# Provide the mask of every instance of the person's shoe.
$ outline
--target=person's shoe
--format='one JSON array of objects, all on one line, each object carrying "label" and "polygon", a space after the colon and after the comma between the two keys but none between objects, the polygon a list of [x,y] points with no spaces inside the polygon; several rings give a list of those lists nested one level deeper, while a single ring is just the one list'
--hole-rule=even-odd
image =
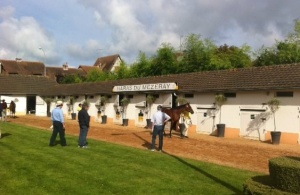
[{"label": "person's shoe", "polygon": [[79,148],[88,148],[88,146],[84,145],[86,146],[79,146]]},{"label": "person's shoe", "polygon": [[163,150],[158,150],[158,152],[163,152]]},{"label": "person's shoe", "polygon": [[153,152],[156,150],[152,149],[150,150]]}]

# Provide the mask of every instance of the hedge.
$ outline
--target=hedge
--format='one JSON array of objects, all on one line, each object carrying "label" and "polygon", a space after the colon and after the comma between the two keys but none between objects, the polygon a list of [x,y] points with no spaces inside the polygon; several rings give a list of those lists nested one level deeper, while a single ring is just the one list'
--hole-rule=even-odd
[{"label": "hedge", "polygon": [[282,191],[273,187],[272,183],[273,183],[271,178],[269,175],[266,175],[262,176],[256,176],[249,179],[245,182],[243,186],[245,195],[295,195],[297,194]]},{"label": "hedge", "polygon": [[275,187],[281,190],[294,193],[300,193],[300,157],[286,156],[284,157],[277,157],[269,160],[269,168],[270,176]]}]

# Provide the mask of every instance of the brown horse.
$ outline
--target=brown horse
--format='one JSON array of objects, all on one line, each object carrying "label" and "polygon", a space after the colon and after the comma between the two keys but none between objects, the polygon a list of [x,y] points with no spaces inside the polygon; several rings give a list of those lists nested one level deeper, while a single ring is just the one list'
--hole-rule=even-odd
[{"label": "brown horse", "polygon": [[[172,137],[172,130],[177,130],[178,124],[180,117],[181,113],[185,111],[190,112],[192,115],[194,112],[189,103],[185,103],[187,104],[184,104],[174,108],[167,108],[163,107],[162,110],[162,112],[165,112],[167,114],[171,117],[171,121],[170,132],[169,137]],[[182,133],[181,131],[181,135],[182,137]]]}]

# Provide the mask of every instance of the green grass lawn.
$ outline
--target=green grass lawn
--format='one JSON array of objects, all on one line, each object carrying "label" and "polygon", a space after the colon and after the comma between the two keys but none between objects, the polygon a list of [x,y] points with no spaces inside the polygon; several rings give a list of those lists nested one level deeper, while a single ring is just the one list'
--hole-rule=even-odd
[{"label": "green grass lawn", "polygon": [[2,137],[0,141],[0,195],[23,194],[89,194],[152,194],[206,194],[223,195],[242,194],[242,185],[246,179],[259,174],[251,172],[183,158],[178,157],[164,153],[153,152],[95,140],[89,140],[90,148],[86,149],[77,148],[77,136],[66,136],[69,146],[65,147],[58,145],[54,147],[48,147],[51,132],[34,128],[8,123],[0,123],[0,127],[2,130]]}]

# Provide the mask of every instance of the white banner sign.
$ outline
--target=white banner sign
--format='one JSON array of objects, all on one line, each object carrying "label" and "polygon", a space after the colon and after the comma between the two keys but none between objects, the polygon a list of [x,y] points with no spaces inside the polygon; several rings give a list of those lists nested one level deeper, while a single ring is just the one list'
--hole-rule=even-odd
[{"label": "white banner sign", "polygon": [[178,85],[177,87],[176,83],[156,83],[154,84],[150,84],[132,85],[114,86],[112,91],[115,92],[120,92],[137,91],[150,91],[167,90],[176,90],[178,89]]}]

